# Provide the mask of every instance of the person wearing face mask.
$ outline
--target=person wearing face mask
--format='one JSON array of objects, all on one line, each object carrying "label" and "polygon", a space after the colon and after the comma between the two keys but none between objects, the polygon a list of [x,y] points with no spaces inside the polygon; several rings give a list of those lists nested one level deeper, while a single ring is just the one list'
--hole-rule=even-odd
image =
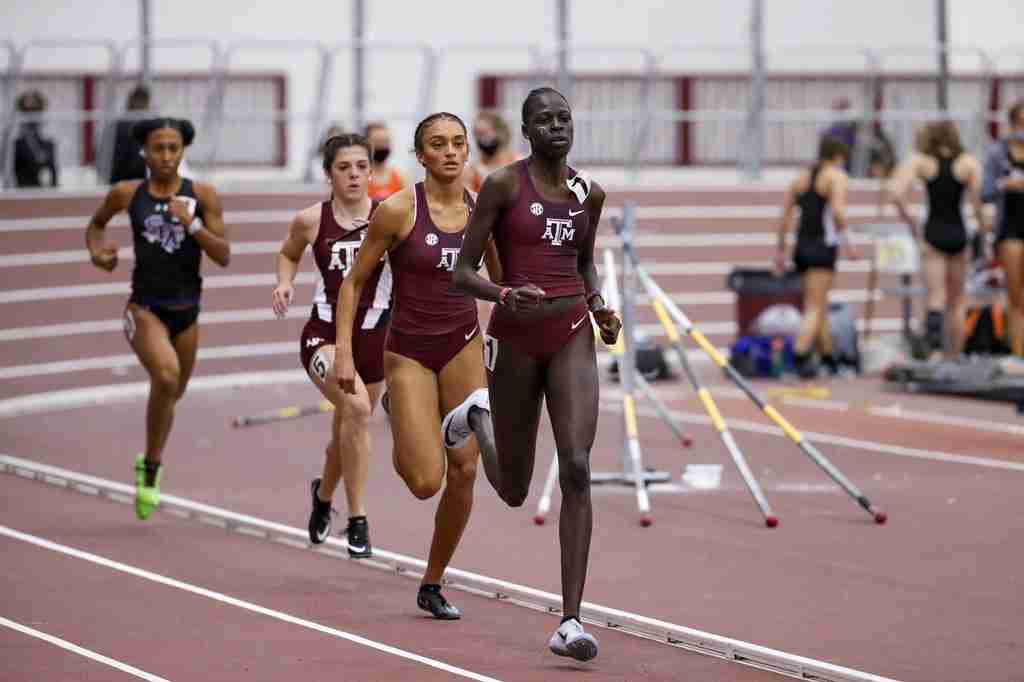
[{"label": "person wearing face mask", "polygon": [[372,161],[372,172],[368,188],[370,199],[381,201],[404,188],[408,184],[400,171],[387,163],[391,154],[391,134],[387,125],[382,122],[373,122],[366,126],[365,137],[369,142],[373,150]]},{"label": "person wearing face mask", "polygon": [[14,157],[14,168],[17,187],[56,187],[58,183],[58,176],[55,144],[52,139],[44,138],[41,133],[41,116],[47,105],[45,97],[40,92],[32,90],[23,94],[17,99],[17,108],[24,121],[15,142]]},{"label": "person wearing face mask", "polygon": [[477,116],[473,126],[473,131],[476,144],[480,152],[480,159],[467,167],[466,186],[475,192],[479,192],[484,179],[495,170],[519,160],[519,155],[510,147],[511,135],[508,126],[501,116],[491,111],[482,111]]},{"label": "person wearing face mask", "polygon": [[995,238],[997,255],[1005,275],[1008,304],[1008,328],[1011,351],[1018,356],[1024,356],[1024,100],[1018,100],[1009,110],[1010,135],[992,145],[987,156],[982,191],[982,201],[996,203]]}]

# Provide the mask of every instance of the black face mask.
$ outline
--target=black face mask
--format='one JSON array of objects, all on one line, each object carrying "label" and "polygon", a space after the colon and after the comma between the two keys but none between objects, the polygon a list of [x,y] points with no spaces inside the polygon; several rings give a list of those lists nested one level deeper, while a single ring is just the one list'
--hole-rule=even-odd
[{"label": "black face mask", "polygon": [[380,164],[385,162],[389,158],[390,152],[390,148],[378,148],[374,150],[373,157],[373,162]]},{"label": "black face mask", "polygon": [[493,156],[499,148],[500,144],[497,138],[483,139],[477,138],[476,143],[481,152],[485,155],[489,156]]}]

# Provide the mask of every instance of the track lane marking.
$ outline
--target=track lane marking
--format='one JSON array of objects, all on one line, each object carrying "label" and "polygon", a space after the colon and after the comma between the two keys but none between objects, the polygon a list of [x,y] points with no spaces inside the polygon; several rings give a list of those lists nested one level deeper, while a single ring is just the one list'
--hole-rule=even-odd
[{"label": "track lane marking", "polygon": [[61,554],[82,560],[228,605],[322,633],[388,654],[426,665],[446,672],[482,682],[498,682],[494,678],[470,671],[424,656],[295,616],[189,583],[172,578],[30,534],[0,524],[0,535]]},{"label": "track lane marking", "polygon": [[71,652],[150,682],[171,682],[165,678],[147,672],[115,659],[103,655],[68,641],[0,616],[0,625],[24,634],[41,640]]}]

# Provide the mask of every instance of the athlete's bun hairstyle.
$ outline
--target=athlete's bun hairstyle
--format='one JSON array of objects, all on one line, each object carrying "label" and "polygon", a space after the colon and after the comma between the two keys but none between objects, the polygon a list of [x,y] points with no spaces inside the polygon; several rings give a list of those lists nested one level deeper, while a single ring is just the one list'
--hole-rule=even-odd
[{"label": "athlete's bun hairstyle", "polygon": [[818,152],[818,161],[825,161],[835,159],[838,155],[849,160],[850,154],[850,150],[848,145],[835,137],[827,136],[820,141]]},{"label": "athlete's bun hairstyle", "polygon": [[191,145],[195,136],[195,130],[193,125],[188,119],[181,119],[162,117],[160,118],[146,119],[138,122],[133,127],[132,131],[134,139],[140,146],[144,146],[150,134],[156,130],[164,128],[176,129],[182,136],[185,148]]}]

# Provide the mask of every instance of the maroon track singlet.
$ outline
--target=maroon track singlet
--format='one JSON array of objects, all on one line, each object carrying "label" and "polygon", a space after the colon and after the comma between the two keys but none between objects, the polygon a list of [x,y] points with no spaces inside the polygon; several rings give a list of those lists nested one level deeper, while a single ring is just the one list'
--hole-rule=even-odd
[{"label": "maroon track singlet", "polygon": [[[333,322],[339,289],[345,277],[354,263],[358,252],[366,233],[365,227],[361,224],[352,230],[346,230],[336,222],[330,200],[321,204],[320,226],[312,248],[314,258],[320,274],[314,299],[314,312],[316,317],[325,322]],[[361,329],[373,329],[383,319],[390,306],[392,289],[391,271],[386,260],[382,260],[377,266],[363,288],[358,308],[366,311]],[[373,200],[368,218],[372,216],[380,202]]]},{"label": "maroon track singlet", "polygon": [[[523,159],[514,164],[520,178],[519,194],[512,206],[506,210],[493,231],[494,238],[502,268],[504,286],[516,287],[531,283],[544,290],[547,299],[584,294],[584,283],[578,269],[578,255],[590,229],[590,217],[587,207],[574,198],[566,201],[551,201],[543,198],[536,190],[528,169],[528,159]],[[569,168],[569,177],[575,176],[575,171]]]},{"label": "maroon track singlet", "polygon": [[[391,329],[405,335],[437,335],[446,334],[477,324],[477,306],[474,298],[455,289],[452,281],[454,268],[462,246],[465,228],[453,233],[443,232],[433,223],[427,202],[424,185],[421,181],[414,186],[415,223],[411,232],[389,255],[394,281],[394,308],[391,320]],[[471,213],[474,205],[471,195],[466,191],[465,199]]]}]

